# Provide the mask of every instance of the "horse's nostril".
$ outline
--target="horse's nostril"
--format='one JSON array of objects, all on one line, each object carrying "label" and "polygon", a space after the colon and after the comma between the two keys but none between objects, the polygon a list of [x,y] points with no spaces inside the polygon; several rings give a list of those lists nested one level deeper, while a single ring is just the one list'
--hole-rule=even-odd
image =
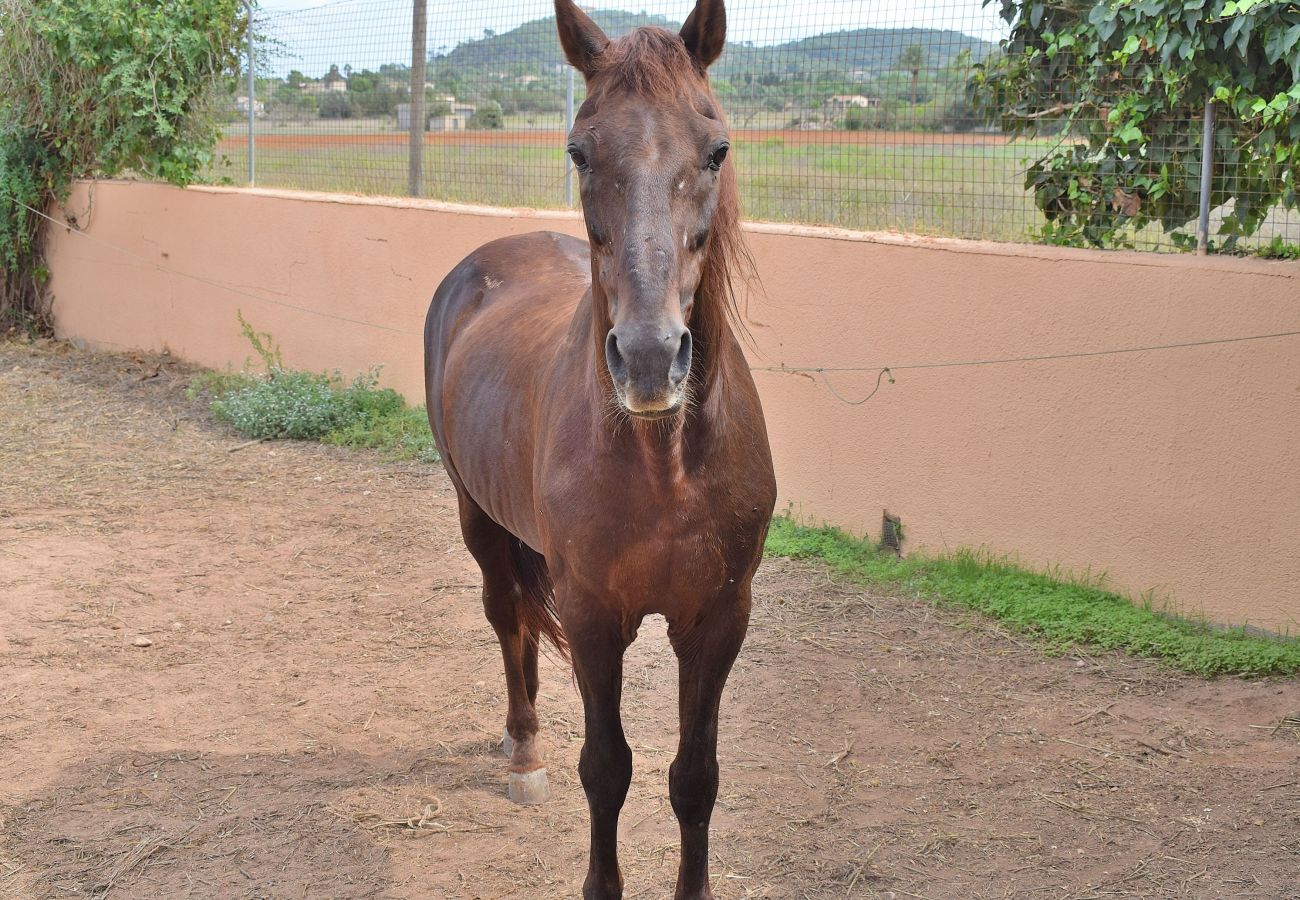
[{"label": "horse's nostril", "polygon": [[608,333],[605,347],[605,351],[608,369],[612,377],[620,383],[627,381],[629,376],[626,363],[619,349],[616,335],[612,330]]},{"label": "horse's nostril", "polygon": [[679,347],[670,370],[670,378],[674,383],[678,383],[684,379],[689,372],[692,356],[692,338],[689,330],[685,330],[681,336]]}]

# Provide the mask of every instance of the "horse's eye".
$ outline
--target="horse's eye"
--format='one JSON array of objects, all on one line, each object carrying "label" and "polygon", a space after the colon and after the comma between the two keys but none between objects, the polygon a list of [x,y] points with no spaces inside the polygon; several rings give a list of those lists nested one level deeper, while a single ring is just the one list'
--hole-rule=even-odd
[{"label": "horse's eye", "polygon": [[574,166],[580,171],[586,171],[589,167],[588,161],[584,154],[577,148],[572,146],[567,149]]},{"label": "horse's eye", "polygon": [[714,171],[719,171],[729,151],[729,145],[723,144],[712,152],[709,157],[708,167]]}]

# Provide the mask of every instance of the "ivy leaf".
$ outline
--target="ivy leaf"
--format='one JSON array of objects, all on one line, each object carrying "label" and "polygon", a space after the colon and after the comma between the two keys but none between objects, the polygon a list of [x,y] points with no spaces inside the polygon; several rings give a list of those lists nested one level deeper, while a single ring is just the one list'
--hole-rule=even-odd
[{"label": "ivy leaf", "polygon": [[1117,140],[1124,143],[1130,143],[1140,141],[1142,137],[1142,132],[1138,126],[1130,122],[1125,125],[1116,135]]},{"label": "ivy leaf", "polygon": [[[1235,205],[1231,239],[1251,234],[1274,208],[1300,206],[1294,183],[1300,170],[1300,13],[1295,0],[1094,0],[1046,5],[1046,0],[1002,0],[1003,10],[1018,9],[1005,55],[985,61],[985,85],[996,85],[1002,98],[1032,98],[1027,114],[1061,103],[1081,103],[1071,118],[1071,142],[1054,145],[1026,174],[1026,184],[1052,227],[1042,232],[1048,241],[1131,247],[1135,231],[1153,223],[1172,233],[1196,217],[1199,202],[1200,127],[1207,98],[1223,105],[1214,139],[1213,203]],[[1050,46],[1056,58],[1051,65],[1033,48]],[[995,100],[1009,111],[1022,101]],[[1065,35],[1076,37],[1067,48]]]}]

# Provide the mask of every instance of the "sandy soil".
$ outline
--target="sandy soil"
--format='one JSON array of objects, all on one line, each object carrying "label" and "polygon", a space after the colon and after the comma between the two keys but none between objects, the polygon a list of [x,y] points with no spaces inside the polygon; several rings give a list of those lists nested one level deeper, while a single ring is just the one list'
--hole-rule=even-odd
[{"label": "sandy soil", "polygon": [[[183,395],[190,372],[166,358],[120,357],[0,343],[0,897],[225,898],[573,898],[585,866],[586,809],[575,771],[583,718],[570,674],[546,660],[540,704],[554,798],[542,808],[515,808],[505,798],[505,761],[496,748],[505,706],[498,653],[478,607],[477,573],[458,540],[449,485],[438,468],[297,443],[243,444]],[[718,898],[1300,897],[1300,739],[1278,722],[1300,710],[1296,681],[1202,681],[1118,656],[1049,658],[985,620],[836,582],[818,565],[773,559],[761,569],[754,626],[725,698],[714,866]],[[675,738],[675,668],[660,622],[648,620],[629,657],[625,713],[637,771],[620,830],[629,898],[670,897],[678,841],[665,784]]]}]

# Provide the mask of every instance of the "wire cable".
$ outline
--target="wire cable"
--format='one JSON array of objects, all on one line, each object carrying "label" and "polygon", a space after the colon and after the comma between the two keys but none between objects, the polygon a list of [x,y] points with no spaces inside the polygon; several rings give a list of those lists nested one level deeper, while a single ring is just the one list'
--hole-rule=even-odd
[{"label": "wire cable", "polygon": [[840,372],[869,372],[879,370],[883,372],[981,366],[1084,358],[1188,348],[1300,336],[1300,330],[1133,347],[1027,356],[883,366],[874,365],[845,367],[807,366],[777,366],[751,367],[751,371],[758,371],[791,374],[807,373],[816,374]]}]

